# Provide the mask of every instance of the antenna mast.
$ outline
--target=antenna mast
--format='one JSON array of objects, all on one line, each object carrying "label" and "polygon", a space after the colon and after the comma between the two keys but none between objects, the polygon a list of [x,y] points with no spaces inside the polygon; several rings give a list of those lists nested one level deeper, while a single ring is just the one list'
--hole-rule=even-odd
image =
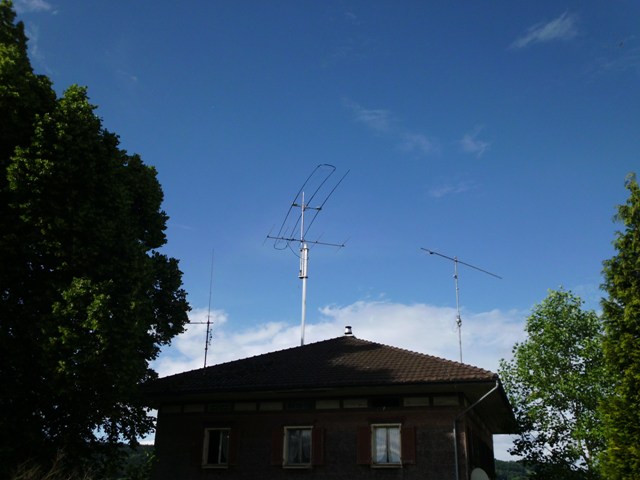
[{"label": "antenna mast", "polygon": [[[277,235],[273,236],[267,234],[267,238],[275,240],[274,248],[282,250],[288,248],[295,253],[290,243],[299,243],[299,254],[300,264],[298,277],[302,280],[301,325],[301,337],[300,346],[304,345],[306,313],[306,294],[308,274],[309,244],[333,246],[341,248],[346,244],[327,243],[315,240],[311,241],[306,238],[311,227],[326,202],[349,172],[345,173],[327,194],[322,192],[323,188],[336,169],[334,165],[320,164],[311,173],[296,195]],[[305,224],[305,213],[308,209],[316,212],[309,222]],[[323,199],[318,206],[311,206],[310,202],[317,197]],[[308,199],[305,203],[305,187],[312,192]],[[294,208],[300,208],[300,214],[297,218],[292,213]],[[294,237],[299,227],[299,238]]]},{"label": "antenna mast", "polygon": [[210,275],[210,284],[208,305],[208,309],[206,327],[205,351],[204,354],[204,369],[207,365],[207,359],[208,351],[211,341],[212,334],[211,329],[211,308],[212,290],[213,278],[214,256],[214,250],[212,250],[211,268]]},{"label": "antenna mast", "polygon": [[462,321],[460,313],[459,295],[458,272],[458,264],[464,265],[499,279],[502,279],[502,277],[476,266],[461,261],[456,257],[450,257],[434,251],[424,248],[420,248],[430,254],[434,254],[451,261],[454,263],[454,277],[456,296],[456,323],[458,332],[459,354],[460,361],[462,364],[462,344],[461,333]]},{"label": "antenna mast", "polygon": [[206,325],[206,336],[205,340],[204,361],[204,367],[206,368],[207,364],[207,360],[208,350],[212,339],[212,335],[211,308],[212,288],[213,280],[214,253],[213,248],[212,250],[211,268],[210,279],[209,300],[207,318],[206,322],[196,322],[190,321],[187,323],[194,325]]}]

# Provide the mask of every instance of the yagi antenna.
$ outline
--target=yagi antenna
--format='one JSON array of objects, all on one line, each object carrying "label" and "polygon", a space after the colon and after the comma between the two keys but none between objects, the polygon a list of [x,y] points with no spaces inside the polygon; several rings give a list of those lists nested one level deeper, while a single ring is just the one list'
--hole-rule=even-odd
[{"label": "yagi antenna", "polygon": [[462,344],[461,333],[462,321],[460,313],[459,296],[458,273],[458,264],[460,264],[474,269],[499,279],[503,279],[500,276],[478,267],[461,261],[456,257],[451,257],[422,247],[421,249],[433,255],[433,254],[454,262],[454,277],[456,296],[456,323],[458,331],[459,351],[460,361],[462,364]]},{"label": "yagi antenna", "polygon": [[[268,239],[274,239],[274,248],[281,250],[289,248],[292,252],[296,253],[291,244],[298,243],[300,263],[299,277],[302,281],[301,334],[301,346],[305,345],[304,340],[306,309],[306,286],[308,274],[309,244],[332,246],[342,248],[345,244],[330,243],[317,240],[308,240],[309,231],[323,207],[349,172],[348,170],[335,184],[332,178],[336,170],[335,166],[328,164],[320,164],[311,172],[295,196],[276,236],[267,235]],[[307,211],[313,212],[308,215]]]}]

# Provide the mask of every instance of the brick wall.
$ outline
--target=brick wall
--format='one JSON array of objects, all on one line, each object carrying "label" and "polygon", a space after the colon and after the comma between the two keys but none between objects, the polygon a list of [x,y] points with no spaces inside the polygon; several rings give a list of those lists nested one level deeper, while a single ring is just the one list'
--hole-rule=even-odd
[{"label": "brick wall", "polygon": [[[361,408],[324,410],[312,409],[297,411],[277,410],[261,412],[259,406],[252,408],[250,403],[228,412],[205,405],[177,406],[160,410],[156,435],[156,454],[158,461],[153,480],[240,479],[319,479],[324,478],[351,480],[376,478],[389,479],[453,480],[455,470],[452,432],[453,420],[463,407],[432,400],[428,406],[395,407]],[[376,468],[358,463],[358,432],[373,423],[401,423],[403,429],[415,435],[415,459],[401,467]],[[274,464],[274,432],[282,432],[283,426],[313,425],[314,429],[322,430],[323,443],[320,463],[309,468],[293,469]],[[475,466],[492,469],[492,448],[491,435],[484,429],[479,419],[470,416],[458,424],[461,443],[473,438],[468,445],[458,444],[461,478]],[[203,430],[210,427],[232,428],[234,454],[228,468],[202,468]],[[464,459],[467,452],[473,459],[468,467]],[[276,460],[281,456],[281,445],[276,448]]]}]

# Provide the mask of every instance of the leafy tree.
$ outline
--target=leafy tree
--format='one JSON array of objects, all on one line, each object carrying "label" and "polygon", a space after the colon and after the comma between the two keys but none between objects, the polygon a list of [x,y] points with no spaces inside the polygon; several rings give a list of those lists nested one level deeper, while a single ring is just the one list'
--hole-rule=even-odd
[{"label": "leafy tree", "polygon": [[529,477],[528,469],[521,462],[511,461],[502,461],[497,459],[495,460],[496,472],[496,480],[527,480]]},{"label": "leafy tree", "polygon": [[84,88],[73,86],[57,99],[47,78],[33,74],[28,58],[22,23],[16,24],[11,2],[0,2],[0,270],[0,475],[3,479],[9,469],[28,459],[47,464],[60,451],[76,463],[103,458],[109,460],[120,451],[118,444],[123,441],[135,444],[136,438],[149,432],[153,426],[137,385],[156,376],[148,363],[158,356],[159,349],[184,329],[189,309],[177,261],[157,251],[164,245],[167,216],[161,209],[163,195],[154,169],[118,147],[118,137],[104,128]]},{"label": "leafy tree", "polygon": [[550,293],[543,301],[534,307],[526,323],[527,339],[513,347],[513,359],[508,362],[503,359],[500,363],[500,374],[513,407],[520,431],[509,453],[522,456],[533,472],[532,478],[580,479],[597,478],[597,458],[603,443],[597,405],[607,388],[601,345],[601,322],[595,312],[582,310],[582,300],[570,292],[561,289]]},{"label": "leafy tree", "polygon": [[603,471],[606,478],[615,479],[637,479],[640,471],[640,190],[635,175],[631,174],[627,177],[626,186],[630,193],[626,203],[618,207],[616,219],[624,225],[624,231],[617,232],[614,244],[617,254],[612,258],[604,262],[604,290],[609,294],[602,302],[605,331],[604,346],[605,357],[610,377],[614,379],[614,393],[603,404],[604,423],[607,446],[603,463]]}]

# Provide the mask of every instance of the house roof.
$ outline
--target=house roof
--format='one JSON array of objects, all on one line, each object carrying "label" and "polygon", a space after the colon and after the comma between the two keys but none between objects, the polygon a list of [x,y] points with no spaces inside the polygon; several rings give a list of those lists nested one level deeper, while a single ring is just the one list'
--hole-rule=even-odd
[{"label": "house roof", "polygon": [[364,340],[348,335],[340,337],[186,372],[158,379],[146,385],[144,389],[148,396],[154,397],[166,395],[267,390],[272,391],[345,387],[373,387],[378,386],[478,382],[496,382],[497,375],[487,370],[457,362]]},{"label": "house roof", "polygon": [[[350,335],[340,337],[177,374],[143,384],[143,392],[149,401],[156,406],[166,403],[201,401],[206,399],[279,398],[312,395],[360,394],[365,391],[375,394],[388,395],[390,391],[410,393],[424,392],[450,394],[456,392],[464,393],[470,403],[476,405],[475,410],[484,418],[492,433],[514,433],[516,424],[512,409],[496,374],[482,368],[360,339]],[[485,394],[497,387],[497,392],[491,396]]]}]

